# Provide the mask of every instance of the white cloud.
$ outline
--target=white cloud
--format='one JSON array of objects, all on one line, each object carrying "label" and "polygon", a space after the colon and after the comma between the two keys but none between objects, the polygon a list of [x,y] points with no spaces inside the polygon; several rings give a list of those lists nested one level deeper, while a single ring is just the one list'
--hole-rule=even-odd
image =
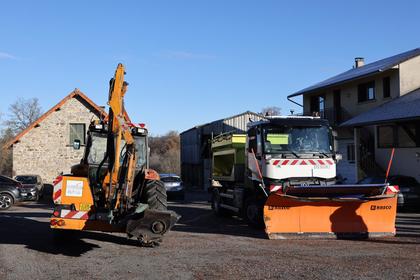
[{"label": "white cloud", "polygon": [[4,52],[0,52],[0,60],[3,59],[10,59],[15,60],[16,58],[15,56],[9,53]]},{"label": "white cloud", "polygon": [[216,56],[208,54],[200,53],[196,53],[184,51],[166,51],[160,53],[159,56],[172,59],[182,59],[186,60],[203,59],[212,59],[216,58]]}]

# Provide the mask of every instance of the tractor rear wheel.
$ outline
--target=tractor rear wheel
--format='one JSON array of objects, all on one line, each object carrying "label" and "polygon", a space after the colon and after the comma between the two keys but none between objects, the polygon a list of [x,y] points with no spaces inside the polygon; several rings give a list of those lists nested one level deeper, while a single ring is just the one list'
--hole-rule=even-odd
[{"label": "tractor rear wheel", "polygon": [[144,189],[141,201],[144,203],[148,204],[150,209],[155,210],[167,210],[167,197],[166,190],[164,186],[163,182],[162,182],[158,180],[149,180],[151,181],[147,181]]}]

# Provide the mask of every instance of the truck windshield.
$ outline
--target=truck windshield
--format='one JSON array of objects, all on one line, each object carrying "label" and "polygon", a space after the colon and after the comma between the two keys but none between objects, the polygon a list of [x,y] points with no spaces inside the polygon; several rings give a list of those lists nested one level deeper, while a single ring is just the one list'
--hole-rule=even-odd
[{"label": "truck windshield", "polygon": [[318,127],[268,127],[264,128],[264,149],[266,153],[285,153],[289,152],[294,153],[332,153],[333,148],[331,141],[332,139],[329,127],[324,126]]}]

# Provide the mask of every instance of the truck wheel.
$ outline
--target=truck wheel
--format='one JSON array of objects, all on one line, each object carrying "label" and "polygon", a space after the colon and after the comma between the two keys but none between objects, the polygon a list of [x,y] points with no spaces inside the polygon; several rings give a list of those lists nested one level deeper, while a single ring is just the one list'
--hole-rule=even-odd
[{"label": "truck wheel", "polygon": [[163,183],[161,181],[155,180],[151,180],[146,183],[145,189],[143,191],[141,202],[144,203],[148,204],[150,209],[157,210],[167,210],[167,197],[166,190]]},{"label": "truck wheel", "polygon": [[214,189],[212,193],[211,206],[213,210],[214,213],[218,216],[227,216],[229,215],[229,211],[228,210],[223,208],[220,206],[221,202],[221,198],[219,194],[219,190],[218,189]]},{"label": "truck wheel", "polygon": [[0,210],[6,210],[10,208],[13,204],[13,197],[11,195],[7,194],[0,194]]},{"label": "truck wheel", "polygon": [[243,216],[248,225],[254,228],[261,229],[265,228],[264,227],[263,212],[263,208],[261,204],[253,197],[249,197],[245,202],[243,212]]}]

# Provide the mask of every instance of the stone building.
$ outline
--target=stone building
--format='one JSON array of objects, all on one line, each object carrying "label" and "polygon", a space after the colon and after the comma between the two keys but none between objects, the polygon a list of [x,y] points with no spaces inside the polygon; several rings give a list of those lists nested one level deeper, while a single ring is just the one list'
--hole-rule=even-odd
[{"label": "stone building", "polygon": [[79,163],[83,155],[83,147],[78,150],[73,149],[73,143],[75,139],[80,139],[82,147],[85,143],[86,139],[86,133],[91,120],[106,116],[105,111],[91,100],[79,90],[76,89],[68,95],[12,140],[9,147],[13,150],[13,175],[26,174],[36,174],[41,176],[45,183],[51,184],[52,182],[61,172],[68,173],[72,165]]}]

